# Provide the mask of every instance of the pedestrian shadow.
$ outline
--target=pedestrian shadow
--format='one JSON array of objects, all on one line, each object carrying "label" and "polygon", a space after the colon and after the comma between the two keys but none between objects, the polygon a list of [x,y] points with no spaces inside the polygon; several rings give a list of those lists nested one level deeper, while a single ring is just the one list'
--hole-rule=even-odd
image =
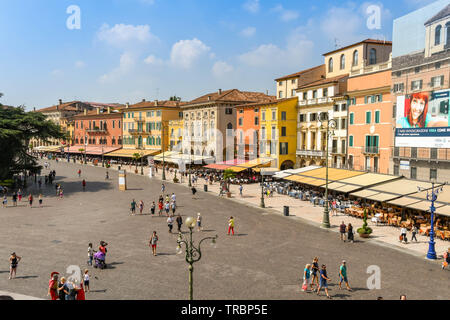
[{"label": "pedestrian shadow", "polygon": [[367,288],[352,288],[353,293],[354,292],[359,291],[369,291],[369,289]]},{"label": "pedestrian shadow", "polygon": [[240,233],[241,234],[236,233],[234,236],[240,237],[243,236],[248,236],[248,234]]},{"label": "pedestrian shadow", "polygon": [[141,191],[144,189],[140,188],[127,188],[127,191]]},{"label": "pedestrian shadow", "polygon": [[214,232],[217,230],[202,230],[202,232]]},{"label": "pedestrian shadow", "polygon": [[157,253],[158,256],[169,256],[176,255],[176,253]]},{"label": "pedestrian shadow", "polygon": [[17,276],[19,277],[15,277],[15,279],[27,279],[38,278],[38,276]]},{"label": "pedestrian shadow", "polygon": [[87,293],[106,293],[107,289],[103,289],[101,290],[91,290]]},{"label": "pedestrian shadow", "polygon": [[349,294],[340,293],[332,295],[332,298],[346,298],[351,297]]},{"label": "pedestrian shadow", "polygon": [[11,271],[0,271],[0,274],[5,273],[9,273]]}]

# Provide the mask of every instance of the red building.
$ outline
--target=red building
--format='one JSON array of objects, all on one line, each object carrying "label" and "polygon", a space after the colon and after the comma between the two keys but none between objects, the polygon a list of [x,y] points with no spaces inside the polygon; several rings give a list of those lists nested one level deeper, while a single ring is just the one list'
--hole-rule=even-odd
[{"label": "red building", "polygon": [[68,153],[85,153],[80,151],[80,149],[85,150],[87,155],[100,155],[122,148],[123,130],[123,124],[122,122],[123,114],[119,108],[111,109],[113,108],[109,107],[103,110],[99,108],[95,111],[89,112],[86,111],[82,114],[73,117],[72,119],[74,123],[74,146],[70,147]]}]

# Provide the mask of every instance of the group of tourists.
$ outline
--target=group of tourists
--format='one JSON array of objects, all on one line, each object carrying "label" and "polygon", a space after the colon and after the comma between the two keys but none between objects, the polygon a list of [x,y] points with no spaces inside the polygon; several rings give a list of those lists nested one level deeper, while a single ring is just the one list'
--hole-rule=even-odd
[{"label": "group of tourists", "polygon": [[[325,264],[322,264],[319,268],[319,257],[314,257],[312,264],[306,264],[303,273],[303,278],[302,291],[307,292],[309,286],[311,292],[315,292],[319,295],[322,288],[323,288],[326,294],[327,298],[331,299],[328,289],[328,282],[332,280],[328,276],[327,269]],[[347,276],[347,264],[344,259],[338,269],[339,281],[339,289],[342,290],[342,283],[344,283],[348,292],[353,290],[350,288]],[[316,289],[313,287],[316,286]]]},{"label": "group of tourists", "polygon": [[77,280],[67,279],[64,277],[59,278],[59,272],[52,272],[50,277],[47,296],[51,296],[51,300],[86,300],[85,293],[85,287],[90,292],[89,285],[89,271],[86,269],[83,276],[83,281],[78,282]]}]

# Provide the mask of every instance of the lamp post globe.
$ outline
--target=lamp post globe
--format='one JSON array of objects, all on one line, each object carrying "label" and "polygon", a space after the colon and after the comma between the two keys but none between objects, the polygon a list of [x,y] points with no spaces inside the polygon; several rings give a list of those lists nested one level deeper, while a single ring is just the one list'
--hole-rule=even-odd
[{"label": "lamp post globe", "polygon": [[193,228],[193,225],[195,222],[193,217],[187,217],[185,221],[185,225],[189,228]]}]

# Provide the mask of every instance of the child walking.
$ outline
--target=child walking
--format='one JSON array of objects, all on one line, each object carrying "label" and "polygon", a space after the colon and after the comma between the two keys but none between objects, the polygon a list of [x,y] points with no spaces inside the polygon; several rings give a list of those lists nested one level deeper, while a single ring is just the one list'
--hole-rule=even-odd
[{"label": "child walking", "polygon": [[90,278],[88,272],[89,272],[88,269],[85,269],[84,274],[84,287],[87,292],[90,292],[90,288],[89,284],[90,282]]}]

